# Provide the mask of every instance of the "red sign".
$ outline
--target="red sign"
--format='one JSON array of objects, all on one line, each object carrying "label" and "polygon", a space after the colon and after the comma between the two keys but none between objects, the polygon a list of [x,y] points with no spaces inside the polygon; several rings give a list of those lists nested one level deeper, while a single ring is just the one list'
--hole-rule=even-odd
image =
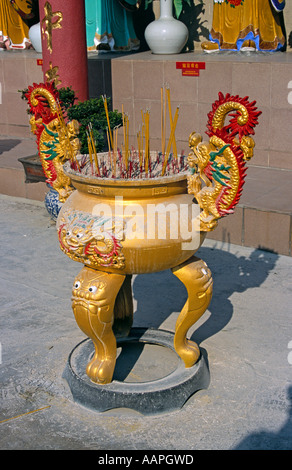
[{"label": "red sign", "polygon": [[41,66],[42,64],[43,66],[43,59],[37,59],[37,65]]},{"label": "red sign", "polygon": [[205,68],[205,62],[197,62],[185,61],[183,62],[176,62],[176,69],[181,69],[182,71],[182,75],[185,76],[199,76],[200,70],[204,70]]}]

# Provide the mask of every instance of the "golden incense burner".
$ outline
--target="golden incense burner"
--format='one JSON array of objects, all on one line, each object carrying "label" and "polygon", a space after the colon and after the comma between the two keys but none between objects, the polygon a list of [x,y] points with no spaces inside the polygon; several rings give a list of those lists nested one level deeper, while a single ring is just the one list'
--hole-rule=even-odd
[{"label": "golden incense burner", "polygon": [[[209,142],[202,142],[201,136],[194,132],[189,138],[190,154],[182,161],[176,153],[174,134],[178,113],[170,117],[171,131],[169,143],[160,154],[151,153],[149,147],[149,116],[145,113],[143,122],[145,147],[141,148],[141,141],[138,135],[138,151],[131,154],[127,142],[128,119],[123,115],[124,143],[122,158],[116,147],[116,133],[108,129],[109,153],[99,154],[95,152],[89,129],[88,135],[90,152],[89,158],[78,157],[75,145],[62,168],[62,176],[70,189],[58,217],[57,228],[61,250],[72,259],[84,265],[73,283],[72,307],[78,326],[94,343],[94,353],[87,364],[86,373],[92,382],[98,384],[109,384],[112,380],[117,354],[117,337],[129,335],[133,319],[133,307],[131,285],[131,277],[135,274],[148,273],[171,269],[173,273],[187,288],[188,298],[177,319],[174,338],[174,349],[187,368],[192,367],[200,358],[200,349],[196,343],[187,339],[187,333],[208,308],[212,295],[212,280],[211,273],[205,262],[195,256],[207,233],[215,228],[219,219],[231,213],[238,202],[241,194],[246,170],[245,162],[253,156],[254,141],[251,136],[257,123],[260,112],[256,111],[255,102],[249,103],[248,98],[220,94],[208,116],[207,131]],[[75,142],[71,127],[61,120],[59,124],[60,145],[63,149],[57,159],[67,154],[70,142]],[[55,125],[52,139],[57,140],[58,128],[56,121],[60,116],[51,105]],[[38,118],[38,129],[45,129],[48,134],[49,123],[42,127]],[[45,142],[46,159],[50,144]],[[170,156],[171,142],[174,150]],[[48,95],[41,89],[41,96]],[[162,113],[162,128],[165,117]]]},{"label": "golden incense burner", "polygon": [[[57,223],[61,250],[71,258],[84,264],[84,268],[76,278],[73,289],[73,309],[78,326],[93,340],[96,351],[95,355],[87,367],[87,373],[93,382],[106,383],[111,381],[116,359],[116,343],[113,330],[127,335],[132,324],[132,294],[129,278],[133,274],[149,273],[170,269],[186,286],[190,293],[190,298],[177,323],[175,339],[175,349],[188,366],[192,366],[199,356],[199,350],[196,345],[187,341],[185,335],[190,326],[205,312],[211,298],[212,288],[211,275],[205,263],[193,257],[193,253],[198,249],[207,233],[196,231],[187,239],[179,233],[172,237],[173,224],[181,219],[181,208],[185,209],[184,219],[187,223],[187,213],[191,211],[193,197],[187,193],[186,176],[163,177],[151,180],[138,181],[104,179],[100,178],[84,180],[78,175],[71,180],[76,190],[68,199],[60,211]],[[104,208],[108,209],[108,213],[101,217],[99,211]],[[161,229],[161,222],[164,226],[160,237],[156,229]],[[150,204],[157,211],[149,212]],[[155,219],[158,215],[160,218],[155,225]]]}]

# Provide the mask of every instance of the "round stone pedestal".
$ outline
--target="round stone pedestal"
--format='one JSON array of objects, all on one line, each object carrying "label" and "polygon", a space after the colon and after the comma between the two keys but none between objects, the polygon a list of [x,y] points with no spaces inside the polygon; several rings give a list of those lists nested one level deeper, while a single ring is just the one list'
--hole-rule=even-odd
[{"label": "round stone pedestal", "polygon": [[128,337],[117,339],[117,359],[113,379],[110,384],[100,385],[91,382],[85,371],[88,363],[94,351],[92,340],[87,339],[78,344],[70,354],[63,376],[68,384],[75,402],[81,405],[98,412],[119,408],[125,408],[137,411],[145,415],[161,413],[180,409],[189,398],[198,390],[207,388],[209,383],[209,370],[202,354],[199,360],[194,366],[187,368],[174,350],[173,344],[174,334],[164,330],[133,328]]}]

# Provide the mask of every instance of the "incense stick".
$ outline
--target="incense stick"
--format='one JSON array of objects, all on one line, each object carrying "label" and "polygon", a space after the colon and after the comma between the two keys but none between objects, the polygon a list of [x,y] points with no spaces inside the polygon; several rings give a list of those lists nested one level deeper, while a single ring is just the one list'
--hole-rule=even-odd
[{"label": "incense stick", "polygon": [[90,162],[92,171],[93,174],[93,165],[92,154],[92,150],[91,146],[90,137],[88,131],[89,130],[86,130],[87,140],[88,147],[89,153]]},{"label": "incense stick", "polygon": [[[96,170],[92,169],[90,174],[102,177],[123,178],[121,179],[134,178],[150,178],[179,173],[186,170],[185,159],[181,154],[179,161],[178,159],[175,134],[179,112],[179,106],[177,106],[174,116],[172,114],[170,94],[170,90],[168,86],[162,86],[161,91],[161,151],[157,152],[156,157],[150,150],[150,112],[147,108],[145,112],[141,109],[142,124],[136,134],[138,147],[136,151],[134,147],[129,147],[129,118],[128,114],[124,112],[124,106],[122,106],[123,139],[121,150],[117,148],[118,138],[118,125],[111,131],[109,120],[109,115],[107,105],[107,99],[103,97],[108,126],[106,132],[108,147],[108,152],[101,154],[96,153],[95,143],[92,131],[92,123],[88,127],[87,136],[90,162],[80,162],[83,169],[86,163],[86,172],[93,167],[93,158],[95,162]],[[168,110],[170,127],[170,136],[166,147],[166,140],[167,106]],[[173,147],[173,153],[171,154],[171,147]]]},{"label": "incense stick", "polygon": [[164,89],[165,88],[161,87],[161,149],[163,154],[164,154],[165,148],[165,137],[164,128],[165,124],[164,101]]},{"label": "incense stick", "polygon": [[91,150],[93,154],[96,166],[96,171],[97,169],[98,176],[100,176],[100,171],[99,167],[97,154],[94,140],[92,130],[92,125],[93,124],[89,123],[88,127],[90,139],[90,144]]},{"label": "incense stick", "polygon": [[[167,95],[168,105],[169,113],[169,117],[171,129],[172,129],[173,123],[172,114],[171,105],[170,94],[170,90],[168,87],[166,91]],[[174,134],[172,141],[173,139],[173,151],[175,159],[177,159],[177,152],[175,136]]]},{"label": "incense stick", "polygon": [[171,145],[174,138],[175,130],[177,122],[179,111],[179,107],[177,107],[176,110],[175,114],[174,119],[171,126],[171,132],[167,148],[163,166],[162,171],[162,177],[165,173],[166,167],[168,160],[168,159],[170,152]]},{"label": "incense stick", "polygon": [[108,126],[110,139],[111,145],[112,149],[113,147],[113,140],[111,128],[110,124],[108,108],[107,103],[107,99],[105,95],[103,97],[102,95],[105,110]]}]

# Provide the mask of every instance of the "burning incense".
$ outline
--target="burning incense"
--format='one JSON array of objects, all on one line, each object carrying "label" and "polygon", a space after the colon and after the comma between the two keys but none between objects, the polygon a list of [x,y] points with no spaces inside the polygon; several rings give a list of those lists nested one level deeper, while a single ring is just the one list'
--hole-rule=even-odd
[{"label": "burning incense", "polygon": [[[171,153],[166,161],[165,159],[161,152],[152,151],[149,156],[149,162],[148,175],[143,167],[143,156],[140,162],[138,152],[135,148],[131,148],[129,152],[129,167],[128,171],[126,170],[122,154],[119,148],[117,149],[116,156],[113,160],[113,167],[110,166],[108,156],[108,152],[98,153],[99,169],[99,175],[97,172],[96,161],[93,157],[93,165],[91,165],[90,159],[83,155],[79,157],[81,172],[86,176],[103,178],[126,179],[153,179],[162,177],[162,169],[166,162],[165,176],[169,176],[181,173],[184,173],[188,171],[187,157],[182,150],[179,160],[173,160]],[[74,163],[69,161],[67,162],[70,166],[70,170],[74,173],[79,172],[76,166],[71,163]],[[116,130],[112,133],[115,140],[116,138]],[[91,148],[91,142],[88,148]]]},{"label": "burning incense", "polygon": [[138,148],[139,165],[140,175],[141,175],[143,167],[143,158],[142,143],[142,139],[143,139],[141,131],[140,130],[137,134]]},{"label": "burning incense", "polygon": [[165,88],[161,87],[161,148],[163,155],[165,152],[165,108],[164,93],[164,89]]},{"label": "burning incense", "polygon": [[112,167],[113,174],[114,179],[116,176],[116,171],[117,153],[117,143],[118,127],[120,126],[118,126],[114,128],[114,141],[113,158],[113,169]]},{"label": "burning incense", "polygon": [[110,124],[109,115],[108,109],[106,95],[102,96],[105,110],[108,126],[110,139],[111,145],[112,149],[113,147],[113,140],[111,128]]},{"label": "burning incense", "polygon": [[[168,103],[169,115],[170,125],[172,130],[173,124],[172,113],[171,104],[170,95],[170,91],[168,87],[166,90]],[[173,136],[172,142],[173,140],[173,150],[174,158],[177,159],[177,150],[176,146],[175,133]]]},{"label": "burning incense", "polygon": [[[89,159],[80,159],[80,166],[76,158],[76,165],[72,155],[71,164],[72,170],[79,168],[79,171],[86,171],[87,174],[104,178],[118,178],[122,179],[145,178],[152,178],[171,175],[186,171],[187,167],[186,160],[182,152],[178,160],[175,136],[175,132],[177,124],[179,112],[179,107],[177,107],[174,116],[172,116],[170,93],[169,87],[161,87],[161,151],[157,152],[150,151],[150,110],[141,111],[142,124],[136,134],[138,149],[129,146],[129,118],[122,105],[123,140],[121,150],[117,147],[118,139],[118,125],[111,131],[106,97],[103,97],[104,104],[108,126],[106,132],[108,147],[108,152],[101,153],[97,154],[91,123],[87,126],[86,132],[87,136]],[[170,135],[166,149],[166,136],[167,106],[169,115],[170,129]],[[61,115],[61,111],[58,110],[61,116],[60,123],[64,122]],[[171,147],[173,147],[173,153],[171,154]]]},{"label": "burning incense", "polygon": [[177,107],[174,118],[173,122],[171,124],[171,131],[169,140],[167,148],[164,162],[162,170],[162,177],[165,173],[166,167],[168,160],[172,143],[173,139],[174,139],[175,131],[176,126],[179,112],[179,107]]},{"label": "burning incense", "polygon": [[149,122],[150,114],[148,109],[144,115],[145,129],[145,162],[144,167],[145,165],[145,171],[146,175],[148,175],[149,167],[149,156],[150,152],[149,145],[150,141],[149,136]]},{"label": "burning incense", "polygon": [[89,137],[90,149],[94,157],[96,168],[98,175],[99,177],[100,175],[100,171],[99,167],[97,154],[94,140],[92,130],[92,125],[91,122],[88,126]]},{"label": "burning incense", "polygon": [[128,170],[129,152],[129,120],[128,115],[125,115],[125,162],[126,170]]},{"label": "burning incense", "polygon": [[[110,163],[111,169],[112,167],[112,155],[110,143],[109,134],[108,129],[106,129],[107,138],[108,146],[108,152]],[[114,136],[113,139],[114,141]]]},{"label": "burning incense", "polygon": [[124,163],[126,167],[126,169],[128,169],[129,149],[129,120],[128,116],[124,111],[123,104],[122,106],[122,114],[123,130],[124,142],[123,155]]},{"label": "burning incense", "polygon": [[92,174],[93,172],[93,167],[92,150],[91,145],[90,138],[88,130],[86,130],[87,140],[88,147],[89,153],[90,162],[92,170]]}]

